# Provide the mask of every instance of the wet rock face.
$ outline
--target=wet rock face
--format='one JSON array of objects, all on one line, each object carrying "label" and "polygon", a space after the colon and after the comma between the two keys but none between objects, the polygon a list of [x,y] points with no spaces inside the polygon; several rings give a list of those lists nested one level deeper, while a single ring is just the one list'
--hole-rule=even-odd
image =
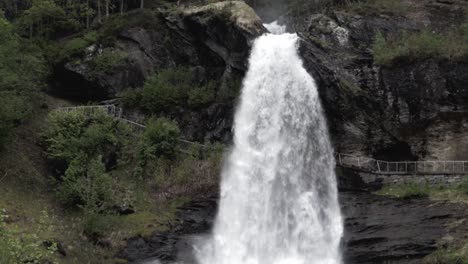
[{"label": "wet rock face", "polygon": [[190,235],[201,235],[208,232],[213,225],[217,208],[217,197],[213,197],[205,200],[192,202],[178,209],[176,224],[170,228],[169,232],[158,233],[146,238],[138,237],[131,239],[127,242],[127,247],[117,255],[120,257],[129,260],[130,263],[150,263],[155,260],[159,260],[163,263],[172,263],[175,261],[183,259],[193,259],[192,248],[192,240]]},{"label": "wet rock face", "polygon": [[462,234],[468,230],[467,223],[458,224],[468,216],[467,206],[462,204],[455,204],[447,202],[433,202],[422,199],[406,200],[394,199],[361,192],[359,193],[342,193],[341,197],[343,214],[346,218],[344,244],[346,245],[344,251],[345,263],[373,264],[378,263],[420,263],[421,259],[435,250],[443,238],[452,238],[459,241],[465,239]]},{"label": "wet rock face", "polygon": [[378,31],[387,34],[402,34],[402,32],[418,32],[427,27],[436,29],[445,28],[462,23],[464,19],[458,15],[460,11],[467,7],[467,3],[462,1],[425,1],[414,2],[412,11],[403,15],[389,14],[360,14],[350,11],[335,9],[322,14],[308,14],[301,17],[288,18],[286,21],[291,28],[295,28],[302,38],[300,53],[308,70],[315,78],[318,83],[322,99],[328,118],[335,145],[336,151],[358,154],[391,160],[436,159],[466,159],[463,152],[458,150],[455,138],[466,138],[468,134],[459,130],[445,139],[443,134],[436,133],[454,126],[454,122],[461,127],[467,127],[468,100],[468,62],[466,58],[456,61],[438,58],[418,59],[402,58],[391,65],[381,66],[374,63],[372,52],[372,42]]},{"label": "wet rock face", "polygon": [[[343,241],[345,263],[352,264],[377,264],[392,263],[397,264],[420,263],[422,258],[436,250],[438,245],[444,238],[453,241],[462,241],[468,230],[468,224],[464,220],[468,215],[468,206],[461,204],[456,204],[445,202],[433,202],[423,199],[404,200],[387,197],[379,196],[364,191],[340,192],[340,201],[342,205],[342,212],[345,218],[345,234]],[[211,229],[215,215],[217,203],[216,198],[194,202],[179,209],[178,223],[168,232],[154,235],[148,238],[135,238],[128,241],[128,246],[118,255],[134,263],[151,263],[156,260],[166,263],[172,263],[179,260],[184,264],[195,264],[194,251],[193,245],[199,242]]]},{"label": "wet rock face", "polygon": [[[265,32],[261,21],[252,9],[243,2],[234,1],[229,3],[213,4],[200,8],[189,9],[179,12],[153,11],[144,10],[151,13],[153,24],[146,25],[142,22],[117,32],[113,43],[102,44],[98,43],[87,48],[80,58],[63,61],[55,66],[55,93],[72,99],[85,101],[90,100],[101,100],[116,97],[120,92],[129,87],[141,87],[150,74],[164,69],[177,66],[192,67],[202,67],[208,74],[204,77],[213,80],[228,80],[232,77],[242,76],[247,66],[247,59],[252,41],[257,36]],[[88,64],[105,52],[119,52],[125,55],[124,66],[108,71],[97,71]],[[131,15],[137,16],[142,14],[135,13]]]},{"label": "wet rock face", "polygon": [[[169,118],[176,120],[187,139],[200,141],[209,140],[229,141],[231,137],[231,130],[235,101],[231,96],[239,92],[229,90],[237,87],[247,68],[247,61],[253,39],[266,31],[261,21],[252,9],[243,2],[233,1],[222,3],[217,3],[197,8],[186,9],[178,12],[156,11],[145,10],[146,14],[134,13],[133,16],[144,15],[151,21],[138,22],[115,33],[112,43],[98,43],[87,48],[82,56],[62,62],[55,67],[54,88],[53,93],[78,101],[96,101],[119,97],[125,89],[142,87],[146,79],[154,73],[168,68],[183,67],[190,68],[196,79],[194,83],[205,84],[209,81],[216,81],[220,86],[215,88],[217,94],[228,95],[229,99],[221,99],[200,109],[182,109]],[[119,68],[96,71],[91,65],[103,53],[122,53],[125,61]]]}]

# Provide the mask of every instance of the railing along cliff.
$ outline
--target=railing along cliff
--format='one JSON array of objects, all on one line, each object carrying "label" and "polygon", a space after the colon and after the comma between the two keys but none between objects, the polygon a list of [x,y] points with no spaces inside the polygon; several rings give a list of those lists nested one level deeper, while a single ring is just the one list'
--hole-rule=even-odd
[{"label": "railing along cliff", "polygon": [[337,164],[344,167],[348,167],[370,172],[381,174],[459,174],[463,174],[468,173],[468,161],[438,160],[416,161],[386,161],[365,157],[358,156],[347,154],[337,153],[336,156]]},{"label": "railing along cliff", "polygon": [[[387,161],[374,159],[372,158],[340,153],[336,153],[336,159],[337,165],[341,166],[379,174],[464,174],[468,174],[468,161],[437,160],[419,161]],[[59,108],[55,111],[67,112],[76,111],[82,111],[85,113],[90,113],[100,111],[111,116],[119,121],[127,123],[135,132],[142,133],[146,126],[137,122],[124,117],[123,113],[123,109],[111,104],[109,105],[80,106]],[[179,139],[179,142],[188,146],[197,147],[201,154],[208,146],[196,142],[192,142],[184,139]]]}]

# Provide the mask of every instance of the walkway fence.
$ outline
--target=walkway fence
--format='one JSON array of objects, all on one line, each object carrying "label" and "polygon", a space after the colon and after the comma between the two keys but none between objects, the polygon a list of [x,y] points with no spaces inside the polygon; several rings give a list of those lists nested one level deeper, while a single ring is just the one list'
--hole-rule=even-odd
[{"label": "walkway fence", "polygon": [[[386,161],[365,157],[348,154],[336,153],[336,159],[337,165],[374,173],[383,174],[468,174],[468,161]],[[56,109],[56,111],[64,112],[81,111],[90,114],[97,112],[102,112],[128,124],[135,132],[143,133],[145,129],[145,125],[139,123],[128,118],[124,117],[123,109],[114,105],[95,105],[91,106],[85,106],[67,107]],[[193,153],[194,151],[200,153],[199,155],[204,156],[209,146],[194,142],[189,141],[182,139],[178,139],[182,146],[181,151],[185,153]]]},{"label": "walkway fence", "polygon": [[108,115],[112,117],[128,124],[134,131],[139,132],[143,132],[146,126],[135,121],[130,120],[124,117],[123,113],[123,109],[114,105],[93,105],[91,106],[81,106],[69,107],[59,108],[55,111],[64,112],[69,112],[78,111],[82,112],[86,114],[91,114],[100,112]]},{"label": "walkway fence", "polygon": [[362,157],[348,154],[337,153],[336,156],[337,164],[344,167],[348,167],[370,172],[382,174],[463,174],[468,173],[468,161],[442,161],[436,160],[430,161],[388,161],[378,160],[366,157]]},{"label": "walkway fence", "polygon": [[[124,115],[123,109],[114,105],[93,105],[89,106],[85,106],[65,107],[56,109],[55,111],[62,112],[68,112],[79,111],[85,113],[85,114],[102,113],[106,114],[121,122],[128,124],[130,128],[131,127],[133,131],[140,134],[143,133],[146,127],[145,125],[141,124],[136,121],[130,120],[131,118]],[[206,150],[208,150],[209,146],[196,142],[189,141],[184,139],[179,139],[180,151],[184,153],[193,155],[197,155],[201,157],[206,155]]]}]

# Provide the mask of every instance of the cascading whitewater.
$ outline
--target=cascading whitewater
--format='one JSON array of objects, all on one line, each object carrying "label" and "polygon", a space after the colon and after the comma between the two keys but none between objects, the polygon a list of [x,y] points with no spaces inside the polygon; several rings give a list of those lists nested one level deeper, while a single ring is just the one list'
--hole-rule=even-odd
[{"label": "cascading whitewater", "polygon": [[298,38],[296,34],[288,34],[276,24],[267,26],[270,30],[279,34],[266,34],[256,39],[249,61],[249,69],[244,81],[240,104],[235,117],[234,147],[226,163],[222,177],[220,205],[212,237],[198,250],[197,257],[199,264],[341,264],[340,244],[343,228],[337,195],[336,177],[334,171],[335,162],[323,112],[314,80],[305,70],[297,53]]}]

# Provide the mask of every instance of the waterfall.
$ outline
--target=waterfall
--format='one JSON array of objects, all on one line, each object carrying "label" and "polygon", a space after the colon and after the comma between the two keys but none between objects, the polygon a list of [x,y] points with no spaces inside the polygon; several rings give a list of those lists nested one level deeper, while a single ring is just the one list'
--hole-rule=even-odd
[{"label": "waterfall", "polygon": [[266,25],[274,34],[265,34],[255,41],[249,61],[249,69],[243,83],[241,99],[235,116],[234,133],[234,146],[222,172],[221,195],[219,209],[212,236],[205,244],[198,249],[197,258],[200,264],[341,264],[340,244],[343,228],[337,196],[336,176],[334,171],[335,163],[326,123],[315,82],[305,69],[297,52],[298,38],[296,34],[285,33],[284,28],[276,24]]}]

